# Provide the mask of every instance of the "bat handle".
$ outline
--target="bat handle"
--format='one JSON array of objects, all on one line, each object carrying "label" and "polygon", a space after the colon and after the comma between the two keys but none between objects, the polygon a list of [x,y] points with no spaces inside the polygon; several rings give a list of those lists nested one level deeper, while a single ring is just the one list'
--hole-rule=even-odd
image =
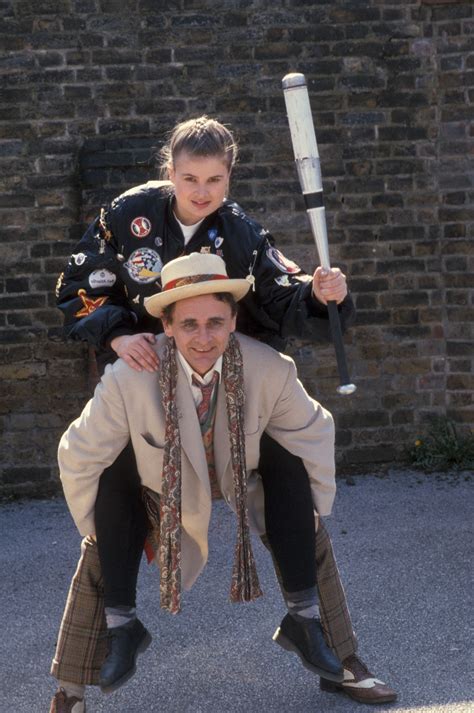
[{"label": "bat handle", "polygon": [[339,376],[340,384],[337,388],[337,392],[342,395],[349,395],[354,393],[356,389],[356,385],[350,382],[343,341],[339,314],[336,301],[329,301],[327,304],[332,340],[334,345]]}]

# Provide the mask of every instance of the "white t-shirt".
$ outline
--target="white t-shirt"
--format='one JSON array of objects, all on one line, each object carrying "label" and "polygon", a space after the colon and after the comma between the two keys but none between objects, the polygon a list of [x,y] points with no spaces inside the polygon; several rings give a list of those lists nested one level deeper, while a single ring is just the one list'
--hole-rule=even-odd
[{"label": "white t-shirt", "polygon": [[185,245],[187,245],[193,236],[196,232],[202,222],[203,222],[204,218],[192,225],[185,225],[177,218],[176,214],[174,214],[177,221],[182,231],[184,237]]}]

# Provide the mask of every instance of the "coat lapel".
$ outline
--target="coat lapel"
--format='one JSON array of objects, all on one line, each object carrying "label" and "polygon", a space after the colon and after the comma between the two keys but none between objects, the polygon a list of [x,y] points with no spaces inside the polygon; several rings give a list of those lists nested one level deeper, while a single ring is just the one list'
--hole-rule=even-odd
[{"label": "coat lapel", "polygon": [[218,393],[214,431],[214,456],[217,476],[220,480],[224,475],[228,467],[231,457],[229,435],[227,420],[227,411],[225,389],[222,379],[219,385]]}]

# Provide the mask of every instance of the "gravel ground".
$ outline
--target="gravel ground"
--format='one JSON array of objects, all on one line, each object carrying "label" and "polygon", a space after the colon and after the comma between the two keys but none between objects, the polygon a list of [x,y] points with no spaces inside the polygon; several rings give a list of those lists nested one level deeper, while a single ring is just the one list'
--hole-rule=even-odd
[{"label": "gravel ground", "polygon": [[[359,641],[359,653],[375,674],[399,690],[397,704],[370,707],[371,711],[389,710],[418,713],[467,713],[474,710],[472,640],[467,627],[472,618],[471,499],[472,486],[468,474],[423,474],[399,471],[384,476],[364,475],[340,482],[334,515],[327,519]],[[88,713],[295,713],[364,711],[364,707],[344,696],[319,692],[318,680],[301,666],[297,658],[274,645],[271,636],[285,612],[268,556],[259,541],[254,544],[264,597],[251,605],[231,605],[228,598],[234,538],[234,517],[220,502],[214,512],[210,536],[210,562],[192,591],[186,594],[183,612],[176,618],[157,610],[157,572],[143,564],[140,576],[138,612],[154,637],[151,647],[139,660],[137,676],[116,693],[106,696],[95,689],[87,689]],[[0,713],[47,713],[55,684],[48,670],[68,587],[79,553],[80,540],[62,499],[25,501],[0,505]]]}]

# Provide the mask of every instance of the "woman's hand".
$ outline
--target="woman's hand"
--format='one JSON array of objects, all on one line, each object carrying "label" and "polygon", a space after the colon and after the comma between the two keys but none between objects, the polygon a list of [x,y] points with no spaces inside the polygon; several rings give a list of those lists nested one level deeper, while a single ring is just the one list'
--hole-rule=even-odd
[{"label": "woman's hand", "polygon": [[339,268],[333,268],[325,271],[320,265],[316,270],[313,276],[313,294],[321,303],[325,304],[329,301],[334,301],[338,304],[344,300],[348,292],[347,288],[346,277]]},{"label": "woman's hand", "polygon": [[111,340],[110,345],[113,350],[132,368],[140,372],[144,369],[151,373],[157,371],[159,366],[159,360],[154,350],[151,345],[155,343],[155,335],[151,333],[141,333],[139,334],[118,336]]}]

